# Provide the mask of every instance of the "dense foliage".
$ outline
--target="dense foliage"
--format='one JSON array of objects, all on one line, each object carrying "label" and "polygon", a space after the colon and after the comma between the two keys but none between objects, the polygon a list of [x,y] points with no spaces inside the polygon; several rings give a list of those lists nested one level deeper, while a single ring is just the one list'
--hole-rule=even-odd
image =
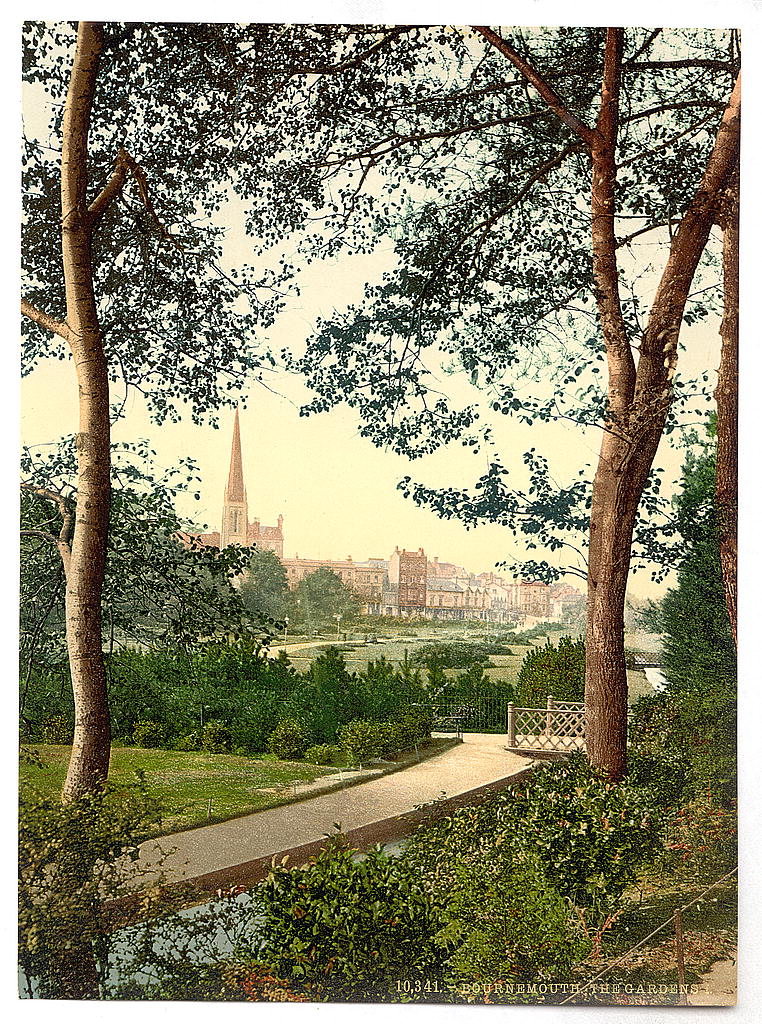
[{"label": "dense foliage", "polygon": [[[426,692],[418,674],[405,663],[398,669],[382,658],[360,673],[349,673],[341,653],[331,647],[315,658],[307,672],[296,673],[283,651],[275,658],[266,657],[257,639],[245,639],[140,651],[133,649],[115,651],[107,660],[113,735],[123,742],[188,750],[260,752],[272,749],[286,757],[286,748],[301,757],[309,745],[336,742],[340,729],[352,720],[363,719],[378,723],[404,720],[414,705],[426,702]],[[61,743],[71,741],[73,706],[64,665],[58,673],[40,672],[21,682],[25,698],[23,729],[25,739]]]},{"label": "dense foliage", "polygon": [[338,632],[341,624],[345,627],[359,617],[360,601],[342,582],[338,575],[328,568],[321,567],[300,580],[289,602],[290,613],[294,622],[312,631],[333,626]]},{"label": "dense foliage", "polygon": [[579,701],[584,700],[585,678],[585,645],[582,639],[575,640],[567,636],[560,639],[556,647],[549,639],[543,647],[537,647],[526,653],[520,669],[515,700],[518,705],[524,707],[543,707],[549,695],[562,700]]},{"label": "dense foliage", "polygon": [[273,620],[283,620],[289,609],[289,592],[287,575],[284,566],[274,551],[256,549],[252,552],[246,572],[242,580],[239,591],[244,604],[253,614],[265,616]]},{"label": "dense foliage", "polygon": [[259,942],[251,948],[255,958],[282,977],[307,985],[317,998],[375,997],[385,1001],[395,996],[398,980],[421,978],[436,970],[444,955],[433,939],[440,923],[424,885],[413,872],[407,872],[376,847],[358,861],[344,843],[338,839],[302,870],[275,866],[259,893],[263,917],[259,932]]},{"label": "dense foliage", "polygon": [[736,761],[736,654],[723,593],[714,499],[715,479],[714,439],[702,440],[695,436],[691,439],[700,451],[689,450],[684,464],[682,489],[675,500],[675,515],[686,544],[679,568],[677,584],[658,605],[651,604],[643,616],[647,626],[663,636],[662,667],[669,686],[664,691],[641,699],[634,708],[632,737],[660,775],[671,760],[681,758],[687,792],[697,797],[710,785],[720,798],[730,799],[735,789]]}]

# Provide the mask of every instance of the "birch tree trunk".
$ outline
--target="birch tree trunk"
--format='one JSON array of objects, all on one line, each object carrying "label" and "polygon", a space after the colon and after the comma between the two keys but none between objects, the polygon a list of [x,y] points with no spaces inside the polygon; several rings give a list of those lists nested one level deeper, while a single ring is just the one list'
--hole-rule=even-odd
[{"label": "birch tree trunk", "polygon": [[94,293],[91,253],[93,221],[87,207],[87,165],[89,125],[103,38],[102,26],[80,21],[73,67],[64,111],[61,174],[62,250],[66,300],[66,325],[77,376],[79,399],[79,428],[76,443],[78,465],[76,521],[67,576],[65,601],[67,642],[75,709],[75,728],[71,757],[63,792],[63,800],[71,800],[100,787],[107,778],[110,754],[110,726],[101,633],[101,596],[104,576],[110,500],[110,435],[108,374]]}]

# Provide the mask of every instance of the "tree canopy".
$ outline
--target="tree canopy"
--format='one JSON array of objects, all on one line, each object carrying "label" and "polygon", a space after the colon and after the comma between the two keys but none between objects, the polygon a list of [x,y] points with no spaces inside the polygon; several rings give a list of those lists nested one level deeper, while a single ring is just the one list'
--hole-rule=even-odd
[{"label": "tree canopy", "polygon": [[241,599],[250,612],[276,620],[283,620],[289,607],[288,602],[289,593],[287,576],[284,566],[275,552],[257,549],[251,555],[240,588]]},{"label": "tree canopy", "polygon": [[293,594],[291,605],[294,620],[310,629],[325,628],[332,625],[339,615],[346,625],[353,620],[359,613],[360,602],[350,589],[344,585],[338,575],[328,568],[321,567],[302,578]]}]

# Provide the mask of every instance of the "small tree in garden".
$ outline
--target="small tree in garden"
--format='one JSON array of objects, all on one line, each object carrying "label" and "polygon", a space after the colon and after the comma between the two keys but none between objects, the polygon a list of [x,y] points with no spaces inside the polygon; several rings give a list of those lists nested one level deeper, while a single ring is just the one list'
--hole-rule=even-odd
[{"label": "small tree in garden", "polygon": [[549,694],[566,700],[583,701],[585,691],[585,645],[583,639],[573,640],[569,636],[560,638],[557,647],[549,639],[544,646],[532,649],[525,656],[518,675],[515,703],[524,707],[543,707]]},{"label": "small tree in garden", "polygon": [[342,582],[338,575],[328,568],[320,567],[302,579],[293,593],[290,605],[293,620],[312,629],[337,629],[336,617],[340,616],[343,623],[347,625],[358,617],[360,606],[358,598]]}]

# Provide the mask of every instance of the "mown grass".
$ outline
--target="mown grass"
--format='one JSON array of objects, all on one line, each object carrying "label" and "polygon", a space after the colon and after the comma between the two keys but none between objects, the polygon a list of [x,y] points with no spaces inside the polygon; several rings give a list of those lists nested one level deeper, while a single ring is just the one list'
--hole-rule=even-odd
[{"label": "mown grass", "polygon": [[[139,772],[143,774],[148,792],[159,801],[162,808],[162,834],[232,817],[277,804],[298,794],[298,785],[335,772],[335,768],[304,763],[279,761],[268,755],[259,758],[201,752],[188,752],[132,747],[114,747],[112,751],[109,779],[116,785],[136,783]],[[31,744],[22,748],[36,755],[34,761],[22,760],[20,771],[20,790],[23,795],[37,794],[54,799],[60,794],[69,758],[70,746]]]}]

